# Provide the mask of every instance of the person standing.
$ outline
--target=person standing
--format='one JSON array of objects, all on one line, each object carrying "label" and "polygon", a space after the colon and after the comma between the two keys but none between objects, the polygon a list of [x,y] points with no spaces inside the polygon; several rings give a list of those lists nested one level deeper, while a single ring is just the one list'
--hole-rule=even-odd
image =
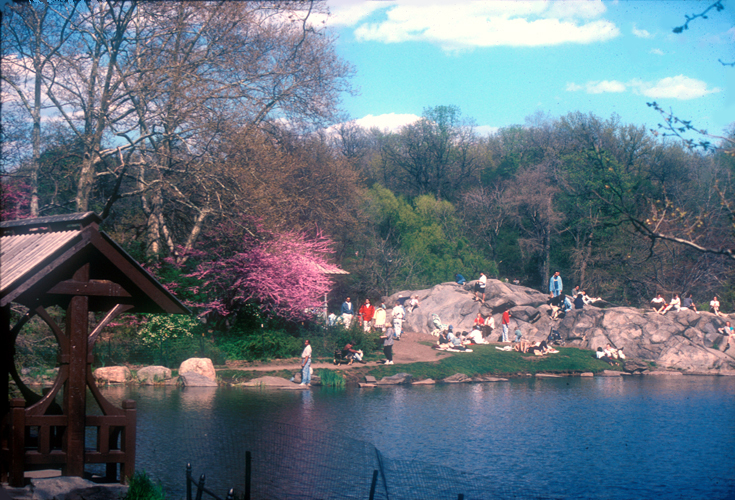
[{"label": "person standing", "polygon": [[485,301],[485,295],[487,279],[485,273],[480,273],[480,278],[476,284],[475,291],[475,298],[472,300],[478,301],[480,293],[482,297],[481,303]]},{"label": "person standing", "polygon": [[509,326],[511,314],[509,310],[503,311],[502,320],[502,342],[509,342],[509,336],[508,334],[509,330]]},{"label": "person standing", "polygon": [[305,341],[305,347],[301,355],[301,368],[302,374],[301,381],[300,385],[309,385],[311,378],[311,365],[312,349],[310,345],[310,342],[307,338]]},{"label": "person standing", "polygon": [[386,360],[384,364],[393,365],[393,361],[392,348],[396,339],[395,332],[394,328],[388,327],[385,332],[385,334],[380,337],[383,341],[383,350],[386,357]]},{"label": "person standing", "polygon": [[549,290],[552,297],[555,297],[560,295],[563,289],[563,282],[561,277],[559,271],[556,271],[550,279],[549,284]]},{"label": "person standing", "polygon": [[349,328],[354,315],[354,309],[350,297],[347,297],[342,305],[341,310],[341,315],[345,328]]},{"label": "person standing", "polygon": [[378,330],[382,330],[385,326],[386,314],[386,308],[385,304],[381,304],[381,306],[376,309],[374,316],[374,328]]},{"label": "person standing", "polygon": [[710,312],[718,316],[722,316],[719,309],[720,307],[720,303],[716,295],[711,302],[710,300]]},{"label": "person standing", "polygon": [[403,307],[399,301],[396,301],[394,307],[392,311],[392,323],[394,331],[395,339],[399,340],[402,333],[402,327],[403,321],[405,317],[405,311]]},{"label": "person standing", "polygon": [[371,323],[375,314],[375,309],[367,298],[365,302],[358,312],[362,319],[363,328],[365,333],[369,333],[371,329]]}]

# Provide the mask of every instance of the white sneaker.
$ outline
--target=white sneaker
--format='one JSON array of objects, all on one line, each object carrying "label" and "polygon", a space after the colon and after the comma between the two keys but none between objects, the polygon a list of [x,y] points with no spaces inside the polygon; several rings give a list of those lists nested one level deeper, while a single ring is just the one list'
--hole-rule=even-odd
[{"label": "white sneaker", "polygon": [[394,363],[393,361],[389,361],[385,364],[393,365]]}]

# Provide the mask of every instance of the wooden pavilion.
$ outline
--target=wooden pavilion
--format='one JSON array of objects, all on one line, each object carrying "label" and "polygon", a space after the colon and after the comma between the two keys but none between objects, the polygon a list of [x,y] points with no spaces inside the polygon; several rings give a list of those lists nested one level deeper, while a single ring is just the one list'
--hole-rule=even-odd
[{"label": "wooden pavilion", "polygon": [[[0,222],[0,418],[0,480],[9,482],[11,486],[23,486],[25,471],[41,468],[61,468],[62,475],[84,477],[86,464],[106,464],[106,479],[123,481],[133,475],[135,462],[136,410],[134,401],[126,400],[119,409],[105,399],[97,388],[92,374],[93,348],[103,329],[120,314],[133,312],[186,314],[190,312],[153,277],[98,227],[101,219],[93,212]],[[58,375],[52,387],[40,394],[35,393],[22,382],[14,359],[15,343],[24,325],[35,315],[48,325],[59,344]],[[101,410],[102,415],[88,415],[86,411],[88,390]],[[47,309],[55,305],[65,311],[63,324],[56,323]],[[15,382],[23,398],[10,399],[10,378]],[[103,318],[89,330],[91,312],[105,313]]]}]

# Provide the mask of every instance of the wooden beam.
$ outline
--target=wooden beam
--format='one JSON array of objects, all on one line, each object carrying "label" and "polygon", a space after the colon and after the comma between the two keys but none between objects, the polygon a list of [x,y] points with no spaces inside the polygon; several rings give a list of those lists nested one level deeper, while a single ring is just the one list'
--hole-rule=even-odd
[{"label": "wooden beam", "polygon": [[88,282],[81,282],[73,280],[67,280],[58,283],[51,288],[47,293],[51,294],[93,296],[116,297],[132,297],[123,287],[116,283],[104,280],[91,280]]}]

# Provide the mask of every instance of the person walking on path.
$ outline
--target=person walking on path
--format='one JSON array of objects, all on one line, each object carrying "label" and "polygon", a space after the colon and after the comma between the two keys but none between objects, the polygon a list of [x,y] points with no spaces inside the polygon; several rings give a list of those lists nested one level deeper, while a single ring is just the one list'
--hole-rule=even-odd
[{"label": "person walking on path", "polygon": [[341,307],[341,314],[342,318],[345,328],[349,328],[354,314],[354,309],[350,297],[347,297]]},{"label": "person walking on path", "polygon": [[506,310],[502,316],[502,342],[509,342],[509,326],[511,314],[509,310]]},{"label": "person walking on path", "polygon": [[308,339],[305,339],[305,347],[301,355],[301,368],[302,374],[301,381],[300,385],[309,385],[311,378],[311,366],[312,348]]},{"label": "person walking on path", "polygon": [[476,284],[475,291],[475,298],[472,300],[478,301],[480,293],[482,297],[481,303],[485,301],[485,295],[487,279],[485,273],[480,273],[480,278]]},{"label": "person walking on path", "polygon": [[385,327],[386,315],[386,308],[385,304],[381,304],[381,306],[376,309],[374,317],[374,325],[373,325],[376,330],[381,330]]},{"label": "person walking on path", "polygon": [[559,271],[556,271],[550,279],[549,284],[549,290],[552,297],[555,297],[560,295],[563,289],[563,282],[561,277]]},{"label": "person walking on path", "polygon": [[394,327],[388,327],[385,332],[385,334],[380,337],[383,341],[383,350],[386,357],[386,360],[384,364],[390,365],[394,364],[393,361],[392,348],[396,339]]},{"label": "person walking on path", "polygon": [[375,313],[375,309],[372,305],[368,299],[366,299],[364,304],[359,310],[358,314],[362,317],[363,327],[365,333],[369,333],[371,329],[371,323],[373,319]]}]

